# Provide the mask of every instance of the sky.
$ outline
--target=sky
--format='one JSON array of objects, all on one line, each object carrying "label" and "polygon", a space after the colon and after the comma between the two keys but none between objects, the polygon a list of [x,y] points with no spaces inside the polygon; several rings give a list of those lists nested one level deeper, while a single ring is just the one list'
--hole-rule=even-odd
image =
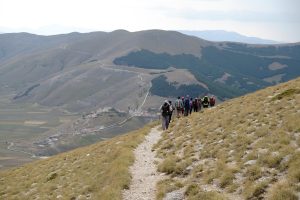
[{"label": "sky", "polygon": [[136,31],[152,29],[175,30],[220,30],[233,31],[245,35],[285,42],[300,42],[300,0],[0,0],[0,32],[29,32],[37,34],[49,35],[72,32],[111,31],[118,29],[124,29],[130,31]]}]

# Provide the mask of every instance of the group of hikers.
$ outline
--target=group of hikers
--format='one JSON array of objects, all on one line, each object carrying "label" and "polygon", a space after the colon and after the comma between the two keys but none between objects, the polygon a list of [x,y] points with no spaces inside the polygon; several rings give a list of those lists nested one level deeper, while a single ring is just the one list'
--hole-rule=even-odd
[{"label": "group of hikers", "polygon": [[173,106],[172,101],[168,100],[165,100],[163,104],[162,104],[160,108],[162,119],[162,126],[163,130],[169,129],[168,128],[169,124],[171,121],[174,109],[176,111],[176,115],[178,118],[182,116],[186,116],[190,115],[193,111],[196,112],[200,111],[203,108],[213,107],[215,104],[216,100],[214,96],[207,97],[209,96],[207,95],[206,95],[202,98],[192,98],[188,96],[190,95],[186,95],[186,97],[182,96],[182,97],[179,96],[176,100],[174,105]]}]

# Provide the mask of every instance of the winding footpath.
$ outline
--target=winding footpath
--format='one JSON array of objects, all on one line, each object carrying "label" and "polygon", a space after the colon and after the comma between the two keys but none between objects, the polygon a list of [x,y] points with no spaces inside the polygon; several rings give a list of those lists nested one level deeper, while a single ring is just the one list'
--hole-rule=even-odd
[{"label": "winding footpath", "polygon": [[157,172],[157,167],[155,163],[156,158],[155,157],[155,151],[152,151],[153,145],[157,143],[161,137],[162,131],[159,131],[157,127],[151,129],[150,133],[146,136],[144,142],[139,145],[134,151],[135,159],[134,165],[130,167],[130,172],[132,176],[132,181],[130,186],[128,190],[124,190],[123,195],[123,200],[155,200],[156,190],[156,183],[164,178],[163,174]]}]

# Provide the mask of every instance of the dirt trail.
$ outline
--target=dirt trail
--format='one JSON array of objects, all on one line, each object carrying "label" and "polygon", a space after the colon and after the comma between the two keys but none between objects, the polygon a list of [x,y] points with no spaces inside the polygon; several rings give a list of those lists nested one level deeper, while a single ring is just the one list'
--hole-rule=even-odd
[{"label": "dirt trail", "polygon": [[157,143],[161,137],[162,130],[161,132],[156,127],[151,129],[150,133],[146,136],[144,142],[137,147],[134,152],[136,161],[135,159],[134,165],[130,167],[130,172],[132,175],[132,182],[130,186],[129,190],[124,190],[123,195],[123,200],[154,200],[156,192],[156,184],[158,181],[163,179],[163,175],[156,171],[156,165],[154,164],[155,158],[155,153],[152,149],[153,145]]}]

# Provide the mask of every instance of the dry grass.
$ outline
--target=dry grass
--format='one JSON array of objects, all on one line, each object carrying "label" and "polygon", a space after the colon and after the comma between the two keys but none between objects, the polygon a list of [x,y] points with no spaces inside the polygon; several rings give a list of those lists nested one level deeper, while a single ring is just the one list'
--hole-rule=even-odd
[{"label": "dry grass", "polygon": [[[169,174],[170,179],[179,180],[186,183],[191,183],[186,190],[186,199],[230,198],[249,199],[293,199],[296,193],[300,191],[300,94],[300,78],[277,86],[272,87],[238,98],[230,100],[211,109],[207,109],[198,113],[194,113],[189,117],[181,118],[175,121],[170,129],[164,133],[162,138],[156,146],[158,155],[163,160],[159,165],[161,171]],[[287,188],[278,189],[282,179],[286,180]]]},{"label": "dry grass", "polygon": [[282,98],[286,98],[291,96],[295,94],[300,94],[300,89],[298,88],[291,88],[293,89],[288,89],[284,91],[272,98],[272,100],[281,100]]},{"label": "dry grass", "polygon": [[267,188],[269,183],[266,181],[256,183],[254,182],[249,181],[245,183],[244,192],[243,192],[245,199],[262,199],[265,192],[266,192],[266,188]]},{"label": "dry grass", "polygon": [[156,199],[158,200],[162,200],[166,193],[170,193],[171,192],[179,189],[183,187],[184,185],[180,182],[176,181],[172,179],[167,179],[160,181],[157,185],[157,190]]},{"label": "dry grass", "polygon": [[185,194],[187,198],[187,200],[198,200],[202,199],[209,200],[225,200],[226,198],[222,196],[222,195],[217,192],[211,191],[205,191],[202,189],[196,184],[192,184],[187,187]]},{"label": "dry grass", "polygon": [[[154,147],[161,161],[158,166],[159,171],[169,174],[169,178],[160,182],[157,186],[158,190],[157,199],[162,199],[166,193],[185,187],[185,198],[189,200],[208,199],[216,200],[223,199],[264,199],[277,200],[286,199],[295,200],[300,189],[300,78],[292,81],[235,99],[230,100],[211,109],[207,109],[191,116],[173,120],[169,130],[164,132],[161,139]],[[121,191],[129,187],[130,179],[128,168],[134,162],[133,150],[144,138],[145,134],[149,132],[150,125],[141,130],[100,143],[58,155],[48,159],[35,162],[22,167],[6,171],[0,173],[0,199],[121,199]]]},{"label": "dry grass", "polygon": [[298,200],[298,197],[294,191],[293,192],[292,185],[288,183],[290,182],[286,181],[282,181],[275,184],[271,187],[269,196],[268,197],[269,200]]},{"label": "dry grass", "polygon": [[131,180],[128,168],[134,161],[133,149],[143,140],[145,135],[149,132],[152,125],[149,125],[140,130],[102,142],[93,145],[57,155],[45,160],[34,162],[21,167],[1,172],[0,175],[0,199],[91,199],[121,199],[121,194],[122,190],[128,188]]}]

